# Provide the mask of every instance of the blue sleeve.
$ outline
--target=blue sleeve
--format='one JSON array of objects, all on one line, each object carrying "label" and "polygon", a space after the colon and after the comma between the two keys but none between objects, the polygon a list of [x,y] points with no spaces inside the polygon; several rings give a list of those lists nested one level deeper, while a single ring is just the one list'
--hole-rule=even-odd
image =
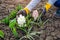
[{"label": "blue sleeve", "polygon": [[55,6],[60,8],[60,0],[57,0],[54,4]]}]

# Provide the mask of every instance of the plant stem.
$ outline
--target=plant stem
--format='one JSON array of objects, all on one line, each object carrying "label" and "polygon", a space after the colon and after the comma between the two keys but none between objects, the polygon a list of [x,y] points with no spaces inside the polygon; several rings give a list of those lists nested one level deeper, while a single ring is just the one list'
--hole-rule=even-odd
[{"label": "plant stem", "polygon": [[0,19],[0,23],[3,23],[1,21]]},{"label": "plant stem", "polygon": [[49,21],[49,19],[47,19],[43,24],[43,25]]},{"label": "plant stem", "polygon": [[19,29],[23,30],[26,34],[28,34],[26,30],[22,28]]},{"label": "plant stem", "polygon": [[30,23],[40,26],[39,23],[33,22]]},{"label": "plant stem", "polygon": [[41,13],[38,18],[37,21],[39,21],[42,15],[42,13]]}]

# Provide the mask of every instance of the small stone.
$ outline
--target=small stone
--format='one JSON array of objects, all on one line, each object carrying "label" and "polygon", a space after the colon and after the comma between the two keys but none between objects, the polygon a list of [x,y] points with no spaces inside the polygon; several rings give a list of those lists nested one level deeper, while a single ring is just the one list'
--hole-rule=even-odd
[{"label": "small stone", "polygon": [[59,38],[60,38],[60,32],[58,32],[56,36]]},{"label": "small stone", "polygon": [[49,27],[51,26],[47,27],[47,29],[46,30],[50,32],[54,31],[55,28],[53,27]]},{"label": "small stone", "polygon": [[53,37],[51,36],[47,36],[46,40],[53,40]]},{"label": "small stone", "polygon": [[40,38],[40,40],[45,40],[42,38]]},{"label": "small stone", "polygon": [[57,39],[57,37],[55,36],[52,38]]},{"label": "small stone", "polygon": [[51,35],[54,36],[57,34],[55,32],[51,32]]}]

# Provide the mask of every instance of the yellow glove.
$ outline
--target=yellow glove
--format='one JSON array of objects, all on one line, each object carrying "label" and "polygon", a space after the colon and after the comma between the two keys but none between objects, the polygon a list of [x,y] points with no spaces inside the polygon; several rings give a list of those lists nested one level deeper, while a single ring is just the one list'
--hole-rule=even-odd
[{"label": "yellow glove", "polygon": [[27,15],[30,11],[26,6],[24,9],[26,11]]},{"label": "yellow glove", "polygon": [[47,12],[51,7],[51,4],[47,3],[46,2],[45,8]]}]

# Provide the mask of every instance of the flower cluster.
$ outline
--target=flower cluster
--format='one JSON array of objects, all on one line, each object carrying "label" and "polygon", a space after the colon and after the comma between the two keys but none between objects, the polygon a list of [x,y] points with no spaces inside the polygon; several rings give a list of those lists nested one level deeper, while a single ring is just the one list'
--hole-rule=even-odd
[{"label": "flower cluster", "polygon": [[17,19],[18,25],[21,26],[25,23],[26,23],[26,20],[24,16],[20,14],[18,18]]}]

